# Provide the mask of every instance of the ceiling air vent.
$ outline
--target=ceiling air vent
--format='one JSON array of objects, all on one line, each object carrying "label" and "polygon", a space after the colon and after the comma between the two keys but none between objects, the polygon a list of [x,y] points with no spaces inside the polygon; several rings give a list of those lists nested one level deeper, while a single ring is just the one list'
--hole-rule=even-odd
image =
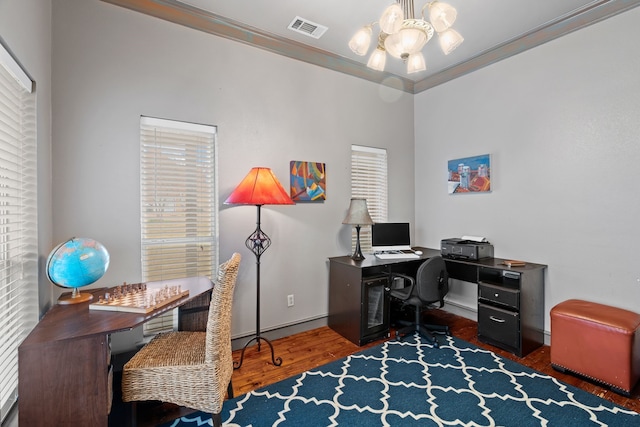
[{"label": "ceiling air vent", "polygon": [[290,24],[288,28],[293,31],[318,39],[329,29],[325,26],[320,25],[303,18],[296,16]]}]

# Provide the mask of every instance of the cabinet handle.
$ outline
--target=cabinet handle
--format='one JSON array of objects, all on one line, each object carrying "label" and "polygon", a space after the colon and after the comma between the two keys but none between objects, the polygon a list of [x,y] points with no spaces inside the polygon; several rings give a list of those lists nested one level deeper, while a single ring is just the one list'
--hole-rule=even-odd
[{"label": "cabinet handle", "polygon": [[504,323],[506,321],[503,319],[497,318],[493,316],[488,317],[493,321],[500,323]]}]

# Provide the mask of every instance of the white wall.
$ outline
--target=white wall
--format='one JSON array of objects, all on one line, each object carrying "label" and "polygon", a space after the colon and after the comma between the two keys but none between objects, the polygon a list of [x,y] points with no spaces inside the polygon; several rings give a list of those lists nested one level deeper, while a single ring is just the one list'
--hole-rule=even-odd
[{"label": "white wall", "polygon": [[[341,224],[350,200],[350,144],[389,148],[390,167],[390,218],[413,221],[413,100],[410,94],[380,88],[375,84],[163,21],[95,0],[56,0],[53,5],[53,133],[54,243],[72,236],[90,236],[103,243],[112,255],[108,273],[92,287],[140,281],[139,156],[139,116],[145,115],[219,126],[219,196],[221,204],[253,165],[271,167],[287,189],[290,160],[325,162],[327,171],[327,200],[323,203],[263,207],[262,228],[274,242],[261,259],[262,308],[261,327],[265,329],[326,315],[328,303],[328,257],[350,253],[350,228]],[[245,238],[255,230],[256,207],[221,205],[220,234],[221,262],[237,250],[243,256],[234,303],[233,324],[234,337],[255,331],[255,257],[244,246]],[[295,306],[287,309],[285,296],[295,293]]]},{"label": "white wall", "polygon": [[[640,159],[640,56],[636,45],[640,35],[640,8],[629,11],[415,96],[416,150],[416,214],[417,242],[437,248],[441,239],[469,234],[486,236],[494,244],[496,257],[519,259],[548,265],[545,291],[546,331],[549,327],[548,311],[556,304],[571,297],[592,300],[638,311],[640,298],[640,272],[636,242],[640,241],[638,187]],[[486,153],[491,153],[492,192],[488,194],[448,195],[446,184],[447,160]],[[450,296],[450,300],[473,308],[476,288],[460,281]]]},{"label": "white wall", "polygon": [[37,139],[38,197],[37,202],[39,253],[39,273],[40,291],[39,296],[40,306],[44,311],[49,306],[52,295],[51,284],[47,281],[44,267],[48,253],[51,248],[52,223],[51,184],[51,18],[51,0],[1,0],[0,5],[0,37],[3,43],[35,83],[37,126]]}]

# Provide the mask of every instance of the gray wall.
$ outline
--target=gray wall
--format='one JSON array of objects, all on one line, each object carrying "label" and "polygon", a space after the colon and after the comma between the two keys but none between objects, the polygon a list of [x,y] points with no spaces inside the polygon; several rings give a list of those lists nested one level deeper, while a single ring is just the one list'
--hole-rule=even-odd
[{"label": "gray wall", "polygon": [[[549,327],[548,311],[556,304],[571,297],[593,300],[637,311],[640,294],[637,243],[640,239],[638,185],[640,158],[640,56],[636,45],[640,35],[640,8],[627,12],[415,96],[416,150],[416,205],[417,241],[436,248],[441,239],[469,234],[486,236],[495,246],[495,256],[548,264],[545,292],[546,331]],[[448,195],[446,185],[447,160],[486,153],[491,153],[492,192],[488,194]],[[451,303],[474,309],[475,287],[459,281],[448,298]]]},{"label": "gray wall", "polygon": [[[39,277],[40,289],[38,297],[41,311],[45,310],[50,306],[53,291],[44,274],[44,266],[48,252],[51,248],[52,237],[51,170],[51,6],[51,0],[0,0],[0,38],[3,44],[12,54],[35,83],[37,125],[36,134],[37,148],[38,190],[37,206],[38,226]],[[16,405],[3,422],[3,426],[18,427],[18,413]]]},{"label": "gray wall", "polygon": [[[351,143],[389,148],[391,220],[414,220],[414,195],[416,243],[437,248],[441,238],[470,234],[486,235],[496,246],[496,255],[548,264],[545,310],[570,297],[593,299],[633,309],[640,296],[634,249],[639,232],[634,220],[640,208],[635,189],[640,152],[638,137],[640,56],[634,54],[640,14],[638,8],[415,96],[391,92],[376,85],[122,9],[96,0],[17,1],[0,1],[0,36],[36,81],[38,112],[40,280],[41,312],[61,293],[44,278],[44,260],[54,245],[71,236],[91,236],[105,243],[112,256],[110,270],[95,287],[139,280],[138,121],[140,114],[218,125],[220,201],[224,199],[252,166],[271,166],[286,186],[289,160],[323,161],[327,164],[328,199],[325,203],[263,208],[263,227],[275,242],[262,259],[263,306],[262,327],[270,328],[324,315],[327,309],[327,257],[349,253],[350,228],[341,224],[349,199],[349,147]],[[239,250],[244,256],[237,289],[233,328],[236,337],[253,331],[255,324],[255,265],[243,241],[255,226],[255,208],[222,206],[220,219],[222,259]],[[444,170],[448,159],[491,152],[493,192],[485,195],[447,196]],[[472,309],[476,289],[458,282],[449,298],[453,304]],[[296,294],[296,306],[286,309],[286,294]],[[415,103],[416,128],[414,137],[412,111]],[[415,175],[411,161],[415,142]],[[53,31],[49,19],[53,7]]]},{"label": "gray wall", "polygon": [[[289,162],[294,159],[327,163],[327,200],[323,203],[263,207],[261,225],[274,242],[261,259],[262,308],[261,327],[267,329],[327,315],[328,306],[328,257],[350,253],[350,228],[341,224],[350,200],[350,144],[389,148],[390,167],[390,218],[413,221],[413,97],[409,94],[380,88],[374,84],[170,23],[95,0],[55,0],[53,7],[53,201],[54,243],[72,236],[90,236],[103,243],[112,255],[108,273],[93,286],[108,286],[140,280],[139,157],[139,117],[143,115],[216,125],[219,132],[219,196],[221,204],[253,165],[271,167],[287,189]],[[245,238],[255,230],[256,207],[222,205],[219,218],[221,261],[238,250],[243,256],[234,303],[233,336],[243,335],[255,331],[255,258],[244,246]],[[286,308],[286,295],[295,294],[295,307]]]},{"label": "gray wall", "polygon": [[7,48],[35,83],[37,126],[38,207],[39,273],[41,288],[39,295],[40,307],[45,311],[49,306],[53,292],[44,272],[46,257],[51,248],[52,225],[51,158],[51,0],[1,0],[0,5],[0,37]]}]

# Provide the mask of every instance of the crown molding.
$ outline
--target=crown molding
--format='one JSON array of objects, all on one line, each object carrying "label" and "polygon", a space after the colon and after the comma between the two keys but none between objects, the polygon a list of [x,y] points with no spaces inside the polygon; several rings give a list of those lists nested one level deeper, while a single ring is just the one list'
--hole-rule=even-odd
[{"label": "crown molding", "polygon": [[471,59],[455,65],[417,82],[391,73],[375,71],[358,62],[291,40],[278,36],[175,0],[101,0],[107,3],[116,5],[151,16],[258,48],[274,53],[353,76],[410,93],[416,94],[540,45],[585,27],[636,7],[640,5],[640,0],[603,0],[593,3],[502,44],[479,54]]},{"label": "crown molding", "polygon": [[543,44],[580,29],[636,7],[640,5],[640,0],[603,0],[566,15],[486,51],[482,52],[474,57],[415,83],[414,88],[414,93],[418,93],[477,70]]}]

